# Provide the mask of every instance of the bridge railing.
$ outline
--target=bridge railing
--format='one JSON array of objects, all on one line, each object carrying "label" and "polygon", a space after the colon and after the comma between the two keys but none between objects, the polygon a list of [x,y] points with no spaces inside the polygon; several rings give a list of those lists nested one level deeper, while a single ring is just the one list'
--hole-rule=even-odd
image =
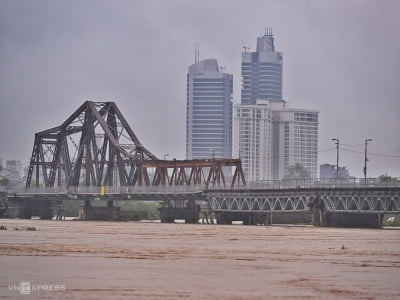
[{"label": "bridge railing", "polygon": [[67,189],[64,187],[45,187],[42,186],[38,187],[28,187],[30,188],[23,187],[8,189],[8,193],[23,194],[60,194],[67,193]]},{"label": "bridge railing", "polygon": [[145,193],[154,194],[165,194],[188,193],[195,193],[200,192],[204,190],[204,185],[177,185],[167,186],[118,186],[88,187],[84,186],[74,187],[68,187],[68,193],[75,194],[131,194],[147,194]]},{"label": "bridge railing", "polygon": [[62,187],[35,187],[23,188],[8,190],[8,193],[23,194],[89,194],[93,195],[110,194],[172,194],[199,193],[205,189],[205,185],[173,185],[171,186],[92,186]]},{"label": "bridge railing", "polygon": [[[367,178],[366,180],[363,178],[329,178],[331,179],[322,178],[320,179],[302,179],[280,180],[249,181],[244,185],[242,184],[233,186],[232,189],[248,189],[252,190],[263,189],[296,189],[319,188],[341,188],[345,187],[354,188],[377,187],[400,187],[400,180],[383,181],[378,178]],[[208,190],[228,189],[226,187],[221,185],[222,186],[209,186]]]},{"label": "bridge railing", "polygon": [[18,188],[9,188],[4,191],[10,194],[91,194],[95,195],[108,194],[171,194],[198,193],[207,190],[220,190],[225,189],[242,190],[283,189],[299,189],[322,188],[330,189],[347,187],[352,188],[379,187],[400,187],[400,180],[383,181],[377,178],[368,178],[367,180],[358,178],[341,178],[337,179],[313,179],[291,180],[277,180],[255,181],[250,181],[245,184],[238,184],[233,186],[213,185],[172,185],[150,186],[91,186],[65,187],[40,187]]}]

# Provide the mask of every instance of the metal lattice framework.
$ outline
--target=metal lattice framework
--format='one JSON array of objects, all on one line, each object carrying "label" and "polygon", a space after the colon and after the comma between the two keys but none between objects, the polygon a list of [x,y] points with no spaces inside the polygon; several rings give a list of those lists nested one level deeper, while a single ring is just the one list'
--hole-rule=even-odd
[{"label": "metal lattice framework", "polygon": [[[64,187],[77,186],[121,186],[196,185],[200,184],[211,185],[225,185],[245,182],[240,160],[236,159],[186,160],[160,160],[142,145],[139,140],[114,102],[97,102],[87,101],[79,108],[60,126],[36,133],[27,179],[26,186]],[[234,168],[234,176],[225,176],[224,171]]]},{"label": "metal lattice framework", "polygon": [[261,211],[265,212],[278,211],[310,211],[310,207],[319,207],[325,211],[336,212],[369,213],[400,213],[400,188],[396,187],[385,187],[369,188],[357,187],[359,188],[307,189],[267,190],[211,190],[207,191],[207,197],[213,211]]},{"label": "metal lattice framework", "polygon": [[320,196],[320,200],[323,204],[324,209],[328,211],[336,211],[367,212],[400,212],[400,188],[382,188],[380,189],[350,189],[338,191],[327,191]]},{"label": "metal lattice framework", "polygon": [[231,192],[227,191],[215,192],[208,192],[208,197],[212,210],[217,211],[262,211],[266,212],[275,211],[308,211],[309,208],[308,204],[314,200],[315,195],[306,192],[300,193],[298,191],[282,193],[281,191],[261,191],[257,192],[251,191],[246,192],[242,190],[243,191]]}]

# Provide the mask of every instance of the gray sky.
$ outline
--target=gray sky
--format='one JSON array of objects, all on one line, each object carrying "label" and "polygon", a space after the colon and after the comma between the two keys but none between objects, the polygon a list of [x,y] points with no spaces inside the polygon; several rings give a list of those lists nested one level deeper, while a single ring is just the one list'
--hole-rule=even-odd
[{"label": "gray sky", "polygon": [[[254,51],[257,37],[263,34],[265,27],[272,27],[277,50],[283,52],[284,64],[283,92],[285,100],[295,107],[320,110],[319,150],[334,148],[333,137],[339,138],[343,148],[340,154],[340,165],[346,165],[353,176],[362,177],[364,154],[343,150],[364,151],[364,140],[372,137],[368,152],[398,157],[369,156],[368,175],[374,177],[386,173],[400,178],[400,0],[275,1],[257,0],[229,1],[176,0],[162,1],[44,1],[0,0],[0,157],[4,159],[19,159],[26,165],[31,154],[35,132],[59,125],[86,100],[115,101],[141,141],[149,150],[161,158],[165,153],[182,160],[185,155],[186,73],[188,66],[194,62],[194,43],[200,43],[200,59],[216,58],[221,66],[234,75],[234,102],[240,102],[240,54],[246,44]],[[336,164],[336,150],[319,152],[319,164],[326,163]]]}]

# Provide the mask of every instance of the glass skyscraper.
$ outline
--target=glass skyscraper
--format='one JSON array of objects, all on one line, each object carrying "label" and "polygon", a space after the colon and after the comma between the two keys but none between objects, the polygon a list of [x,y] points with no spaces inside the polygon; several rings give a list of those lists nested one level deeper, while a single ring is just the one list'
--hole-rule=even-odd
[{"label": "glass skyscraper", "polygon": [[267,30],[264,36],[258,37],[256,51],[254,52],[242,51],[242,62],[241,66],[242,74],[241,104],[256,104],[256,100],[282,100],[282,64],[283,62],[282,53],[275,51],[274,40],[271,30]]},{"label": "glass skyscraper", "polygon": [[232,158],[232,109],[233,75],[220,72],[216,59],[207,59],[199,61],[189,67],[187,78],[187,109],[186,142],[186,159],[223,158]]},{"label": "glass skyscraper", "polygon": [[276,52],[272,32],[269,28],[262,37],[258,37],[256,51],[252,52],[246,51],[242,53],[242,81],[241,104],[235,106],[234,121],[234,156],[241,158],[247,180],[260,180],[281,179],[288,174],[289,167],[298,163],[305,167],[312,178],[317,178],[318,146],[318,118],[319,112],[315,110],[292,108],[287,102],[282,99],[282,52]]}]

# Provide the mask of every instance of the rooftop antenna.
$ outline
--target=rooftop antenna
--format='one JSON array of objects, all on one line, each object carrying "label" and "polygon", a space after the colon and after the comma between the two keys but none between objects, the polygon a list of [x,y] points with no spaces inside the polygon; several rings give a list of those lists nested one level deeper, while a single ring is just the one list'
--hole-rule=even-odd
[{"label": "rooftop antenna", "polygon": [[195,62],[196,64],[199,60],[199,43],[195,43]]},{"label": "rooftop antenna", "polygon": [[248,49],[249,50],[251,48],[244,46],[243,47],[245,51],[246,53]]}]

